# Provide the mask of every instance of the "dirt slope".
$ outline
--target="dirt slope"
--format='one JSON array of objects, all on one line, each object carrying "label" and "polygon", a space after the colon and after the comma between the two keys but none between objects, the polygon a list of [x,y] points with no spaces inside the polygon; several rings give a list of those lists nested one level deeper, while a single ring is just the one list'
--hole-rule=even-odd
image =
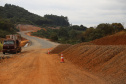
[{"label": "dirt slope", "polygon": [[[62,53],[64,54],[64,58],[68,60],[77,66],[80,67],[85,70],[90,71],[90,72],[99,76],[106,79],[106,81],[109,81],[109,83],[116,84],[125,84],[126,82],[126,32],[124,31],[122,31],[116,34],[99,39],[93,41],[89,43],[82,43],[74,45],[64,50],[61,51],[63,52],[59,52],[57,53]],[[59,50],[62,49],[63,45],[62,47],[58,46],[54,51],[55,53],[55,50]],[[98,45],[95,45],[96,44]]]},{"label": "dirt slope", "polygon": [[16,27],[20,29],[20,31],[31,31],[35,32],[39,30],[42,30],[40,29],[42,28],[31,25],[24,25],[20,24]]},{"label": "dirt slope", "polygon": [[[85,43],[82,43],[74,45],[67,49],[62,52],[63,53],[65,58],[72,62],[74,64],[93,73],[98,74],[102,77],[106,79],[107,81],[111,81],[111,83],[118,84],[125,84],[126,82],[126,32],[124,31],[122,31],[118,33],[110,36],[104,37],[100,39],[95,40],[91,42],[90,41],[91,45],[85,45]],[[97,45],[94,45],[95,44]]]},{"label": "dirt slope", "polygon": [[115,79],[115,80],[111,82],[114,82],[116,80],[119,80],[115,82],[119,82],[117,84],[120,82],[123,84],[125,82],[126,84],[126,71],[125,73],[126,69],[126,46],[108,46],[110,45],[106,46],[92,45],[82,45],[80,46],[76,45],[74,46],[73,46],[69,48],[62,52],[64,55],[65,59],[69,60],[70,61],[76,65],[82,68],[97,74],[101,74],[100,75],[108,80],[112,78]]},{"label": "dirt slope", "polygon": [[62,44],[58,46],[53,49],[52,49],[50,53],[53,54],[59,54],[60,53],[71,46],[73,45],[70,44]]},{"label": "dirt slope", "polygon": [[90,42],[93,43],[97,45],[126,45],[126,31],[122,31],[113,35],[108,36],[98,39],[97,39],[93,41]]}]

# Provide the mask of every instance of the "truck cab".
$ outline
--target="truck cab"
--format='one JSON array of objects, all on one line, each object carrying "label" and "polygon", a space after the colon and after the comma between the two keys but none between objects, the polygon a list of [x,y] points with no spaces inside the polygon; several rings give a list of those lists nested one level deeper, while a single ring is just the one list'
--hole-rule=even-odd
[{"label": "truck cab", "polygon": [[5,39],[3,43],[3,54],[8,53],[14,53],[21,52],[20,41],[21,40],[13,39]]}]

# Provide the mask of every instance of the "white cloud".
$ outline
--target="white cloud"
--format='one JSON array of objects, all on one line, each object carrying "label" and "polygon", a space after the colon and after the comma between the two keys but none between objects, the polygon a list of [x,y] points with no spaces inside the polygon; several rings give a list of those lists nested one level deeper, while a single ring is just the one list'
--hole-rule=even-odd
[{"label": "white cloud", "polygon": [[[92,26],[96,26],[101,23],[109,23],[116,22],[125,23],[126,21],[126,4],[125,6],[126,0],[0,0],[0,4],[2,7],[5,3],[9,3],[12,4],[17,5],[26,9],[33,13],[38,14],[41,16],[44,16],[46,14],[51,14],[67,16],[69,19],[70,23],[74,24],[78,24],[78,25],[82,24],[89,27]],[[126,27],[126,24],[125,25]]]}]

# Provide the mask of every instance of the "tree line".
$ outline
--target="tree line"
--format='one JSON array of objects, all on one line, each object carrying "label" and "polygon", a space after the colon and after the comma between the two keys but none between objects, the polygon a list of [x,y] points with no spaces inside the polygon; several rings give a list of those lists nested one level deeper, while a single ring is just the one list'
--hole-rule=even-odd
[{"label": "tree line", "polygon": [[28,24],[37,25],[43,27],[52,26],[50,27],[55,27],[59,26],[61,28],[57,29],[46,28],[46,30],[44,30],[42,29],[37,32],[31,33],[34,35],[51,39],[51,40],[62,43],[67,43],[74,44],[82,42],[86,42],[94,40],[102,37],[116,33],[124,29],[123,25],[120,23],[111,23],[113,24],[105,23],[100,24],[96,27],[92,27],[88,28],[82,25],[72,25],[70,26],[68,19],[68,17],[53,15],[44,15],[44,17],[37,15],[33,13],[28,12],[28,11],[21,7],[9,4],[5,4],[5,6],[4,7],[0,6],[0,37],[5,37],[6,33],[7,34],[17,33],[15,32],[19,30],[16,29],[16,24]]},{"label": "tree line", "polygon": [[57,29],[46,28],[46,30],[42,29],[36,32],[33,32],[32,35],[33,35],[46,38],[51,39],[53,41],[55,41],[61,43],[72,43],[70,44],[80,43],[81,41],[80,34],[83,34],[81,33],[87,29],[88,28],[82,25],[81,26],[75,25],[73,25],[75,26],[59,27],[61,28]]},{"label": "tree line", "polygon": [[17,24],[29,24],[39,26],[69,26],[68,18],[63,16],[51,15],[46,15],[43,17],[30,12],[21,7],[9,4],[5,4],[5,6],[4,7],[0,6],[0,37],[4,37],[8,34],[11,34],[16,33],[17,30],[16,27]]},{"label": "tree line", "polygon": [[120,23],[111,23],[113,24],[106,23],[103,23],[99,24],[96,28],[92,27],[88,28],[83,34],[83,41],[87,42],[90,41],[101,38],[105,36],[114,34],[120,31],[124,30],[124,28],[122,24]]},{"label": "tree line", "polygon": [[42,29],[36,32],[33,32],[32,35],[33,35],[46,38],[51,39],[53,41],[55,41],[61,43],[65,43],[74,44],[83,42],[87,42],[97,39],[101,38],[108,35],[114,34],[120,31],[124,30],[124,28],[122,24],[120,23],[114,23],[110,24],[106,23],[101,23],[103,24],[99,24],[96,28],[92,27],[88,28],[82,25],[79,26],[77,25],[70,26],[66,27],[62,27],[58,29],[52,29],[48,28],[45,30]]},{"label": "tree line", "polygon": [[31,13],[23,8],[21,7],[9,4],[5,4],[5,5],[4,7],[0,6],[0,17],[5,18],[3,19],[8,19],[15,24],[19,24],[18,23],[22,24],[26,24],[39,25],[39,26],[44,25],[49,25],[64,26],[69,26],[69,22],[67,17],[54,15],[45,15],[44,17],[37,15],[33,13]]},{"label": "tree line", "polygon": [[10,20],[6,19],[4,19],[0,18],[0,37],[3,38],[8,34],[14,34],[18,31],[15,26]]}]

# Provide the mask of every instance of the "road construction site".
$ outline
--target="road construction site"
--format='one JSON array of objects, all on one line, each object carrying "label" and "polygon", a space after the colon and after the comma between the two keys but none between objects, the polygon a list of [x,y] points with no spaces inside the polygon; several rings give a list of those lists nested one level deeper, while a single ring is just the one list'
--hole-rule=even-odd
[{"label": "road construction site", "polygon": [[[96,41],[88,43],[82,43],[74,45],[66,44],[60,45],[62,44],[52,42],[46,39],[42,38],[35,37],[30,35],[28,32],[31,32],[30,26],[28,25],[19,25],[21,32],[19,32],[23,38],[27,38],[26,39],[22,41],[22,45],[25,45],[29,41],[30,45],[22,48],[22,52],[17,54],[5,54],[5,58],[6,59],[0,59],[0,84],[125,84],[126,82],[126,47],[124,42],[123,45],[113,45],[105,44],[107,45],[96,44]],[[63,54],[64,58],[64,63],[60,63],[61,61],[61,53]],[[37,28],[35,26],[35,30],[34,29],[34,25],[31,30],[35,32]],[[1,51],[0,55],[3,56]],[[100,38],[98,42],[101,41]],[[50,51],[49,55],[48,51]]]}]

